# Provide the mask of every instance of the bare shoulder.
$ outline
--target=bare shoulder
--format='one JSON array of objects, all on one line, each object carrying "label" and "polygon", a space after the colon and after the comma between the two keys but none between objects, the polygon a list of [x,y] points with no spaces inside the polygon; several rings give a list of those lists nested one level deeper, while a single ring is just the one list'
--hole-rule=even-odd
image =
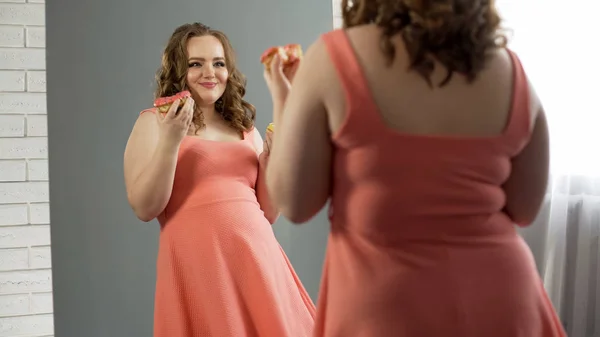
[{"label": "bare shoulder", "polygon": [[137,119],[136,123],[138,122],[142,122],[150,120],[154,122],[156,125],[156,114],[158,113],[157,109],[153,108],[148,108],[150,109],[145,109],[140,112]]},{"label": "bare shoulder", "polygon": [[156,109],[150,108],[152,109],[146,109],[141,111],[135,123],[132,131],[132,135],[139,131],[148,131],[152,130],[155,131],[158,127],[156,115],[157,112]]},{"label": "bare shoulder", "polygon": [[252,130],[248,133],[251,134],[252,140],[253,145],[258,155],[260,155],[263,151],[263,139],[257,127],[255,125]]},{"label": "bare shoulder", "polygon": [[[330,32],[331,33],[341,31],[346,35],[355,52],[356,53],[361,51],[365,48],[379,50],[379,37],[381,33],[381,29],[380,29],[374,25],[362,25],[344,29],[340,29]],[[307,51],[306,56],[310,56],[315,60],[329,60],[329,56],[326,44],[323,38],[320,38],[312,44]]]},{"label": "bare shoulder", "polygon": [[251,131],[248,133],[251,133],[254,140],[258,138],[258,139],[262,138],[260,132],[256,126],[253,126]]},{"label": "bare shoulder", "polygon": [[514,51],[510,51],[506,48],[498,49],[498,55],[502,56],[504,62],[508,64],[507,68],[512,70],[511,71],[513,74],[515,70],[514,67],[518,67],[520,65],[514,63],[510,54],[513,53],[523,69],[527,82],[527,92],[529,100],[529,109],[530,125],[530,129],[533,130],[536,121],[539,115],[544,113],[541,101],[536,91],[534,86],[531,81],[527,75],[527,70],[518,55]]},{"label": "bare shoulder", "polygon": [[329,57],[328,58],[327,48],[323,38],[320,38],[315,41],[306,49],[303,61],[300,66],[300,68],[304,67],[309,68],[313,70],[322,67],[324,68],[321,61],[326,61]]},{"label": "bare shoulder", "polygon": [[[360,55],[361,54],[371,55],[383,60],[386,57],[381,53],[380,44],[381,38],[383,31],[381,28],[373,24],[367,24],[369,25],[364,25],[352,27],[345,30],[349,40],[355,52]],[[403,45],[403,41],[399,35],[392,40],[397,40],[395,44]],[[403,57],[404,53],[397,52],[396,57]]]},{"label": "bare shoulder", "polygon": [[383,31],[381,28],[374,24],[367,24],[365,25],[356,26],[345,29],[347,35],[352,39],[365,39],[370,41],[374,41],[377,45],[379,42],[378,38],[380,37]]},{"label": "bare shoulder", "polygon": [[135,153],[152,146],[158,141],[158,126],[156,114],[158,112],[154,109],[146,109],[140,113],[133,127],[126,146],[126,156],[131,153]]},{"label": "bare shoulder", "polygon": [[141,171],[149,161],[155,149],[158,142],[158,125],[156,115],[157,111],[154,109],[146,109],[140,113],[133,127],[125,148],[124,155],[125,184],[129,187],[134,178],[138,176]]},{"label": "bare shoulder", "polygon": [[293,90],[305,92],[310,92],[317,99],[322,98],[330,84],[328,81],[333,73],[333,68],[324,39],[320,37],[309,46],[306,50],[302,61],[295,76]]}]

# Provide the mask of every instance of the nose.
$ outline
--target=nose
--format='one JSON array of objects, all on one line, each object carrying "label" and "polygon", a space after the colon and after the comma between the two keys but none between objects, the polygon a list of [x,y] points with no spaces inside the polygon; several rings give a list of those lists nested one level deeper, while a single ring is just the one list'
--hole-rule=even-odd
[{"label": "nose", "polygon": [[214,78],[215,74],[215,70],[213,66],[211,65],[207,65],[209,66],[203,67],[203,71],[202,76],[205,78]]}]

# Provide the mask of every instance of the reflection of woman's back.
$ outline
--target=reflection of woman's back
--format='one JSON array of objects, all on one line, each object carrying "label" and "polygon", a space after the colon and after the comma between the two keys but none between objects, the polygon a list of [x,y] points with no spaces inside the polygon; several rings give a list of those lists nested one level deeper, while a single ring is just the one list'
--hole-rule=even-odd
[{"label": "reflection of woman's back", "polygon": [[[476,52],[485,39],[481,36],[470,36],[475,42],[453,35],[448,28],[416,37],[421,26],[403,31],[410,37],[403,40],[399,33],[390,39],[397,51],[389,67],[379,45],[383,29],[369,24],[326,33],[321,41],[328,59],[322,63],[329,75],[320,78],[330,89],[325,99],[332,131],[333,165],[331,227],[318,310],[316,336],[368,336],[553,337],[564,336],[564,332],[542,285],[530,251],[516,231],[514,223],[529,225],[539,206],[547,176],[547,138],[544,115],[536,96],[529,89],[527,78],[516,54],[491,44],[495,27],[488,28],[489,49],[485,54]],[[436,59],[430,76],[406,70],[419,53],[409,56],[409,51],[419,50],[421,41],[434,45],[440,52]],[[468,83],[463,75],[454,74],[446,86],[436,87],[448,75],[440,61],[450,59],[465,74],[477,74],[474,83]],[[445,16],[448,21],[470,18],[467,14],[450,13]],[[360,8],[369,8],[363,13],[386,13],[367,6],[365,0]],[[475,32],[474,28],[461,27],[457,32]],[[472,18],[493,17],[493,13],[486,13]],[[440,9],[450,11],[456,7],[440,5]],[[434,28],[438,13],[431,13]],[[405,16],[390,13],[388,19]],[[485,67],[477,68],[485,59]],[[432,88],[425,80],[432,79]]]},{"label": "reflection of woman's back", "polygon": [[[398,131],[382,118],[383,114],[372,96],[344,30],[325,34],[324,39],[346,95],[347,116],[333,139],[336,148],[332,197],[331,226],[324,276],[318,305],[317,336],[341,336],[556,337],[563,336],[560,324],[546,295],[527,246],[515,231],[513,219],[505,213],[506,195],[502,187],[511,174],[511,159],[520,153],[530,137],[530,120],[527,81],[515,55],[504,57],[514,65],[514,88],[512,102],[504,105],[510,111],[498,133],[469,135],[460,132],[430,133],[426,122],[404,123],[410,133]],[[421,112],[425,115],[434,111],[415,106],[436,106],[440,102],[421,100],[418,93],[408,111]],[[419,133],[413,125],[425,126],[425,132]],[[474,105],[474,99],[467,103],[455,103],[459,106]],[[431,128],[452,123],[428,124]]]},{"label": "reflection of woman's back", "polygon": [[254,126],[255,108],[242,99],[244,90],[242,75],[236,70],[231,47],[225,35],[200,24],[179,27],[172,36],[163,58],[163,64],[158,77],[159,87],[156,95],[162,97],[171,95],[183,86],[177,82],[182,74],[191,95],[177,113],[178,100],[165,115],[152,108],[142,111],[131,134],[125,153],[125,177],[130,204],[140,219],[148,221],[157,217],[161,226],[157,264],[154,330],[154,337],[253,337],[308,337],[312,334],[315,311],[314,306],[277,241],[271,226],[277,215],[269,200],[261,175],[269,152],[262,151],[262,139]]}]

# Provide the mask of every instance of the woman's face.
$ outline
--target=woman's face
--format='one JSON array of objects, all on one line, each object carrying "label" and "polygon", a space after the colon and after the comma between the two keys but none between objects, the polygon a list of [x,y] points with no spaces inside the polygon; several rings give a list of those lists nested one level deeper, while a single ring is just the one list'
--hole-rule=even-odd
[{"label": "woman's face", "polygon": [[225,58],[224,49],[220,41],[212,35],[205,35],[207,36],[194,37],[189,40],[187,45],[188,59],[188,64],[187,83],[188,87],[193,94],[197,104],[202,105],[213,105],[223,94],[227,85],[228,75],[228,71]]}]

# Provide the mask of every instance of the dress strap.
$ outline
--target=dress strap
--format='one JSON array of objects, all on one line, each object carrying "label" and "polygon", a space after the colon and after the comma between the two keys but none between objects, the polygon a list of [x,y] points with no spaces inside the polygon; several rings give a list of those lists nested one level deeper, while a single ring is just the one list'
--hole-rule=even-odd
[{"label": "dress strap", "polygon": [[354,49],[344,29],[338,29],[322,35],[330,59],[336,71],[345,96],[346,104],[346,115],[344,124],[338,133],[339,134],[348,129],[352,129],[351,133],[364,132],[377,128],[378,108],[372,96],[367,80]]},{"label": "dress strap", "polygon": [[512,51],[507,49],[512,61],[513,69],[513,82],[512,101],[509,121],[505,129],[504,138],[516,141],[520,143],[528,140],[531,132],[531,119],[529,86],[526,74],[522,65],[517,55]]},{"label": "dress strap", "polygon": [[157,108],[150,108],[142,110],[139,114],[140,115],[144,114],[146,112],[156,113],[157,112]]}]

